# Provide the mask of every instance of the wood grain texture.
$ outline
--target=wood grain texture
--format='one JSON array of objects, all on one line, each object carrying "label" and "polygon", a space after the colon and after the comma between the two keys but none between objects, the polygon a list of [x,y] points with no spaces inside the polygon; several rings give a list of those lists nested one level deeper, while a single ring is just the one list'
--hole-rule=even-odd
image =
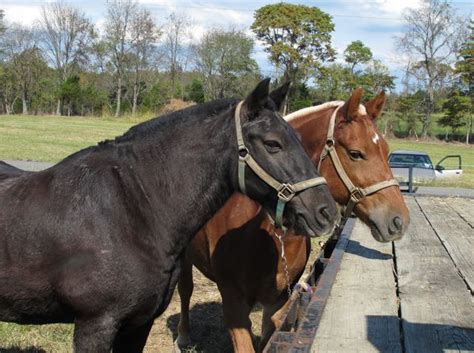
[{"label": "wood grain texture", "polygon": [[453,203],[453,199],[432,198],[415,198],[422,211],[447,250],[456,267],[469,286],[472,293],[474,286],[474,231],[468,223],[460,217],[458,213],[451,207]]},{"label": "wood grain texture", "polygon": [[452,198],[448,198],[450,199],[446,199],[450,207],[459,214],[459,216],[463,219],[474,229],[474,199]]},{"label": "wood grain texture", "polygon": [[[395,244],[398,274],[404,344],[406,353],[417,352],[437,353],[448,352],[468,352],[474,350],[474,302],[471,294],[449,255],[420,208],[415,198],[406,198],[407,203],[410,210],[411,223],[405,237]],[[431,213],[433,199],[427,198],[418,198],[421,203]],[[440,213],[428,216],[446,219],[444,208]],[[453,229],[457,226],[451,223]]]},{"label": "wood grain texture", "polygon": [[342,261],[336,280],[326,307],[314,342],[311,351],[321,353],[335,352],[339,353],[350,352],[391,352],[396,353],[401,352],[399,321],[397,314],[398,308],[395,283],[393,273],[392,248],[391,244],[384,244],[376,242],[372,237],[368,228],[359,221],[357,221]]}]

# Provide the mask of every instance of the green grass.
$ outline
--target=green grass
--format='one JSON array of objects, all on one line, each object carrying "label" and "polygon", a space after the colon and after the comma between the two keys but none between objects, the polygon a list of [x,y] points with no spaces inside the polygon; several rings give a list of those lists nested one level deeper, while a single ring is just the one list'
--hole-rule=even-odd
[{"label": "green grass", "polygon": [[[424,185],[435,186],[442,186],[461,187],[474,188],[474,146],[457,143],[448,143],[439,141],[416,141],[405,139],[389,139],[390,151],[401,149],[408,150],[413,150],[425,152],[431,157],[433,163],[435,164],[442,158],[447,155],[461,155],[462,161],[463,175],[459,178],[441,180],[435,181]],[[447,164],[446,167],[454,167],[451,165]]]},{"label": "green grass", "polygon": [[[72,351],[72,341],[73,325],[58,324],[38,326],[36,325],[22,325],[0,322],[0,352],[11,353],[20,353],[52,352],[63,353]],[[41,351],[38,347],[41,347]]]},{"label": "green grass", "polygon": [[108,119],[73,117],[31,116],[22,116],[18,115],[10,116],[2,115],[0,119],[0,159],[10,159],[44,161],[58,161],[66,156],[83,148],[94,144],[107,138],[112,138],[121,134],[140,120],[120,118],[116,120]]}]

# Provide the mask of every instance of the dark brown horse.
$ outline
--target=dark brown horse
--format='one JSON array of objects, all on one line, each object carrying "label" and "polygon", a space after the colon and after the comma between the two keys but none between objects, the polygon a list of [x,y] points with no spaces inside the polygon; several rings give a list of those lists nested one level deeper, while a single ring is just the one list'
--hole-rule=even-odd
[{"label": "dark brown horse", "polygon": [[[227,202],[196,236],[189,247],[178,285],[181,302],[181,317],[178,327],[178,346],[189,344],[189,304],[193,289],[192,268],[193,263],[205,276],[216,282],[222,297],[224,316],[234,347],[234,352],[247,353],[254,352],[249,314],[255,303],[261,303],[263,308],[262,337],[260,343],[261,350],[275,329],[273,317],[278,317],[278,312],[288,299],[286,278],[280,254],[281,246],[272,223],[258,204],[243,195],[236,193]],[[380,114],[385,98],[383,93],[364,105],[360,105],[362,90],[358,88],[346,102],[332,102],[298,111],[285,118],[300,135],[306,151],[316,165],[320,164],[321,174],[326,178],[332,194],[337,202],[343,206],[351,200],[351,188],[355,214],[371,227],[372,235],[379,241],[391,241],[401,238],[409,222],[409,213],[398,187],[390,181],[393,177],[387,162],[388,146],[373,122]],[[289,231],[284,238],[284,249],[288,263],[290,284],[294,285],[304,269],[310,250],[310,241]],[[344,170],[336,171],[334,159],[328,154],[320,163],[323,150],[328,151],[327,139],[333,115],[334,119],[333,140],[338,159]],[[349,180],[344,183],[344,172]]]},{"label": "dark brown horse", "polygon": [[[293,130],[277,113],[289,86],[283,86],[269,94],[268,89],[269,80],[263,80],[244,101],[221,100],[185,109],[134,127],[122,136],[75,153],[49,169],[34,173],[21,172],[2,163],[1,168],[7,175],[0,183],[0,320],[26,324],[41,324],[57,322],[74,322],[74,352],[141,352],[153,322],[167,307],[178,279],[180,268],[180,259],[191,239],[239,187],[238,166],[241,162],[240,148],[244,143],[247,153],[245,161],[253,169],[251,155],[268,175],[257,174],[248,169],[244,181],[249,196],[257,200],[272,213],[279,199],[269,183],[273,179],[299,186],[303,180],[321,180]],[[332,227],[337,208],[325,184],[301,191],[288,201],[283,223],[308,235],[323,232]]]}]

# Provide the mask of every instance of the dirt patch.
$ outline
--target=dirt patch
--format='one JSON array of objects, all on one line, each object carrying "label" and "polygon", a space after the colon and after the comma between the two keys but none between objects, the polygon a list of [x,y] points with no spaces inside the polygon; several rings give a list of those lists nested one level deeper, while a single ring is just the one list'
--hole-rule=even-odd
[{"label": "dirt patch", "polygon": [[[220,294],[215,283],[209,280],[205,277],[195,268],[193,268],[194,284],[194,290],[191,300],[190,319],[192,347],[185,351],[187,353],[221,353],[232,352],[232,346],[231,341],[224,324]],[[177,326],[179,321],[180,305],[180,300],[176,289],[171,303],[163,315],[156,320],[149,337],[144,351],[147,353],[158,352],[169,353],[173,352],[173,343],[177,336]],[[251,313],[251,317],[254,333],[259,334],[261,325],[262,311],[260,307],[256,307]]]}]

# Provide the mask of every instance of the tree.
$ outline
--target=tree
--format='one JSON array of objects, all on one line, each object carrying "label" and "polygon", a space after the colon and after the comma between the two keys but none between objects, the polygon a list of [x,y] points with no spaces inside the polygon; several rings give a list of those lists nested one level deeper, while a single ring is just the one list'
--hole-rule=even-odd
[{"label": "tree", "polygon": [[4,15],[4,10],[2,9],[0,9],[0,36],[5,32],[6,28],[6,27],[3,21]]},{"label": "tree", "polygon": [[80,80],[79,76],[75,75],[70,77],[61,85],[60,90],[60,96],[67,105],[67,115],[70,116],[77,111],[77,106],[81,98],[81,93]]},{"label": "tree", "polygon": [[202,82],[203,81],[197,80],[199,79],[194,78],[191,83],[186,89],[187,93],[186,95],[186,99],[192,101],[196,103],[201,103],[205,102],[204,86]]},{"label": "tree", "polygon": [[241,81],[242,76],[246,74],[256,74],[258,71],[257,63],[251,57],[254,42],[241,31],[232,30],[228,31],[218,30],[210,30],[204,36],[198,45],[194,48],[196,67],[203,77],[206,98],[211,100],[226,97],[233,95],[241,95],[245,93],[242,89]]},{"label": "tree", "polygon": [[[183,14],[172,13],[169,17],[164,29],[165,37],[165,50],[173,91],[175,90],[178,73],[183,70],[187,60],[185,50],[183,43],[186,38],[190,36],[188,30],[190,23]],[[172,96],[176,95],[174,91]]]},{"label": "tree", "polygon": [[[78,66],[86,61],[87,57],[87,50],[91,39],[92,25],[83,12],[62,2],[52,2],[42,7],[40,24],[43,35],[42,38],[46,53],[51,63],[57,71],[57,87],[59,88],[64,82],[68,78],[73,75]],[[56,113],[60,116],[62,109],[62,102],[58,97]]]},{"label": "tree", "polygon": [[466,142],[468,145],[473,126],[472,117],[472,108],[474,105],[474,20],[471,19],[469,26],[470,33],[465,38],[459,52],[459,60],[456,62],[455,71],[459,76],[459,84],[470,98],[470,105],[469,118],[467,119],[466,136]]},{"label": "tree", "polygon": [[390,75],[389,70],[381,61],[377,60],[372,60],[364,72],[361,76],[362,80],[359,85],[364,87],[364,92],[369,96],[374,96],[382,91],[387,91],[391,90],[395,88],[395,76]]},{"label": "tree", "polygon": [[116,81],[116,102],[115,117],[119,116],[121,111],[123,83],[126,72],[129,68],[130,64],[130,53],[131,49],[130,40],[130,29],[132,18],[136,15],[137,7],[135,0],[115,0],[108,2],[105,30],[105,40],[109,51],[110,61],[113,67]]},{"label": "tree", "polygon": [[333,63],[329,65],[322,67],[316,75],[316,93],[318,100],[325,101],[342,100],[346,100],[350,92],[349,86],[352,79],[352,75],[350,69],[338,63]]},{"label": "tree", "polygon": [[17,90],[21,97],[22,103],[22,113],[27,115],[32,93],[40,76],[45,70],[46,64],[38,47],[38,42],[36,33],[29,29],[18,25],[13,25],[8,28],[2,44],[3,50],[7,63],[12,75],[12,84],[16,86]]},{"label": "tree", "polygon": [[15,103],[19,97],[17,84],[15,84],[14,73],[10,64],[2,67],[0,78],[0,95],[2,103],[2,109],[6,114],[10,114],[14,113],[14,109]]},{"label": "tree", "polygon": [[265,49],[270,55],[270,61],[283,69],[283,80],[288,81],[294,81],[297,77],[304,81],[311,71],[319,69],[324,61],[333,60],[335,52],[331,45],[331,33],[335,28],[330,16],[316,7],[283,3],[265,5],[255,12],[255,19],[251,27],[258,39],[265,43]]},{"label": "tree", "polygon": [[471,109],[471,102],[470,97],[463,95],[460,90],[454,87],[449,91],[448,98],[443,105],[443,108],[446,114],[437,122],[441,125],[447,127],[451,127],[453,134],[456,133],[457,129],[466,124],[464,121],[467,117]]},{"label": "tree", "polygon": [[133,73],[133,87],[132,110],[132,115],[135,115],[137,109],[138,99],[144,85],[142,83],[144,72],[150,67],[150,62],[155,56],[156,51],[153,45],[157,41],[161,34],[160,30],[158,29],[150,12],[145,9],[141,9],[133,14],[131,22],[131,46]]},{"label": "tree", "polygon": [[398,111],[402,120],[404,120],[407,124],[407,132],[409,136],[413,136],[418,137],[416,130],[418,121],[421,120],[421,108],[425,99],[426,95],[423,91],[418,91],[413,94],[407,94],[399,97],[398,104]]},{"label": "tree", "polygon": [[345,61],[351,65],[351,71],[354,75],[354,69],[356,65],[361,64],[365,64],[369,62],[372,58],[372,54],[371,49],[367,47],[359,40],[350,43],[347,47],[344,52]]},{"label": "tree", "polygon": [[452,61],[454,52],[455,54],[459,47],[460,37],[463,31],[463,21],[458,18],[450,4],[444,0],[423,0],[420,7],[416,9],[408,9],[403,16],[407,26],[407,30],[405,34],[398,38],[398,48],[402,51],[410,56],[410,62],[409,73],[422,83],[428,95],[425,108],[425,116],[423,117],[422,136],[426,138],[431,121],[431,116],[434,110],[434,106],[435,86],[443,77],[446,72],[446,65]]}]

